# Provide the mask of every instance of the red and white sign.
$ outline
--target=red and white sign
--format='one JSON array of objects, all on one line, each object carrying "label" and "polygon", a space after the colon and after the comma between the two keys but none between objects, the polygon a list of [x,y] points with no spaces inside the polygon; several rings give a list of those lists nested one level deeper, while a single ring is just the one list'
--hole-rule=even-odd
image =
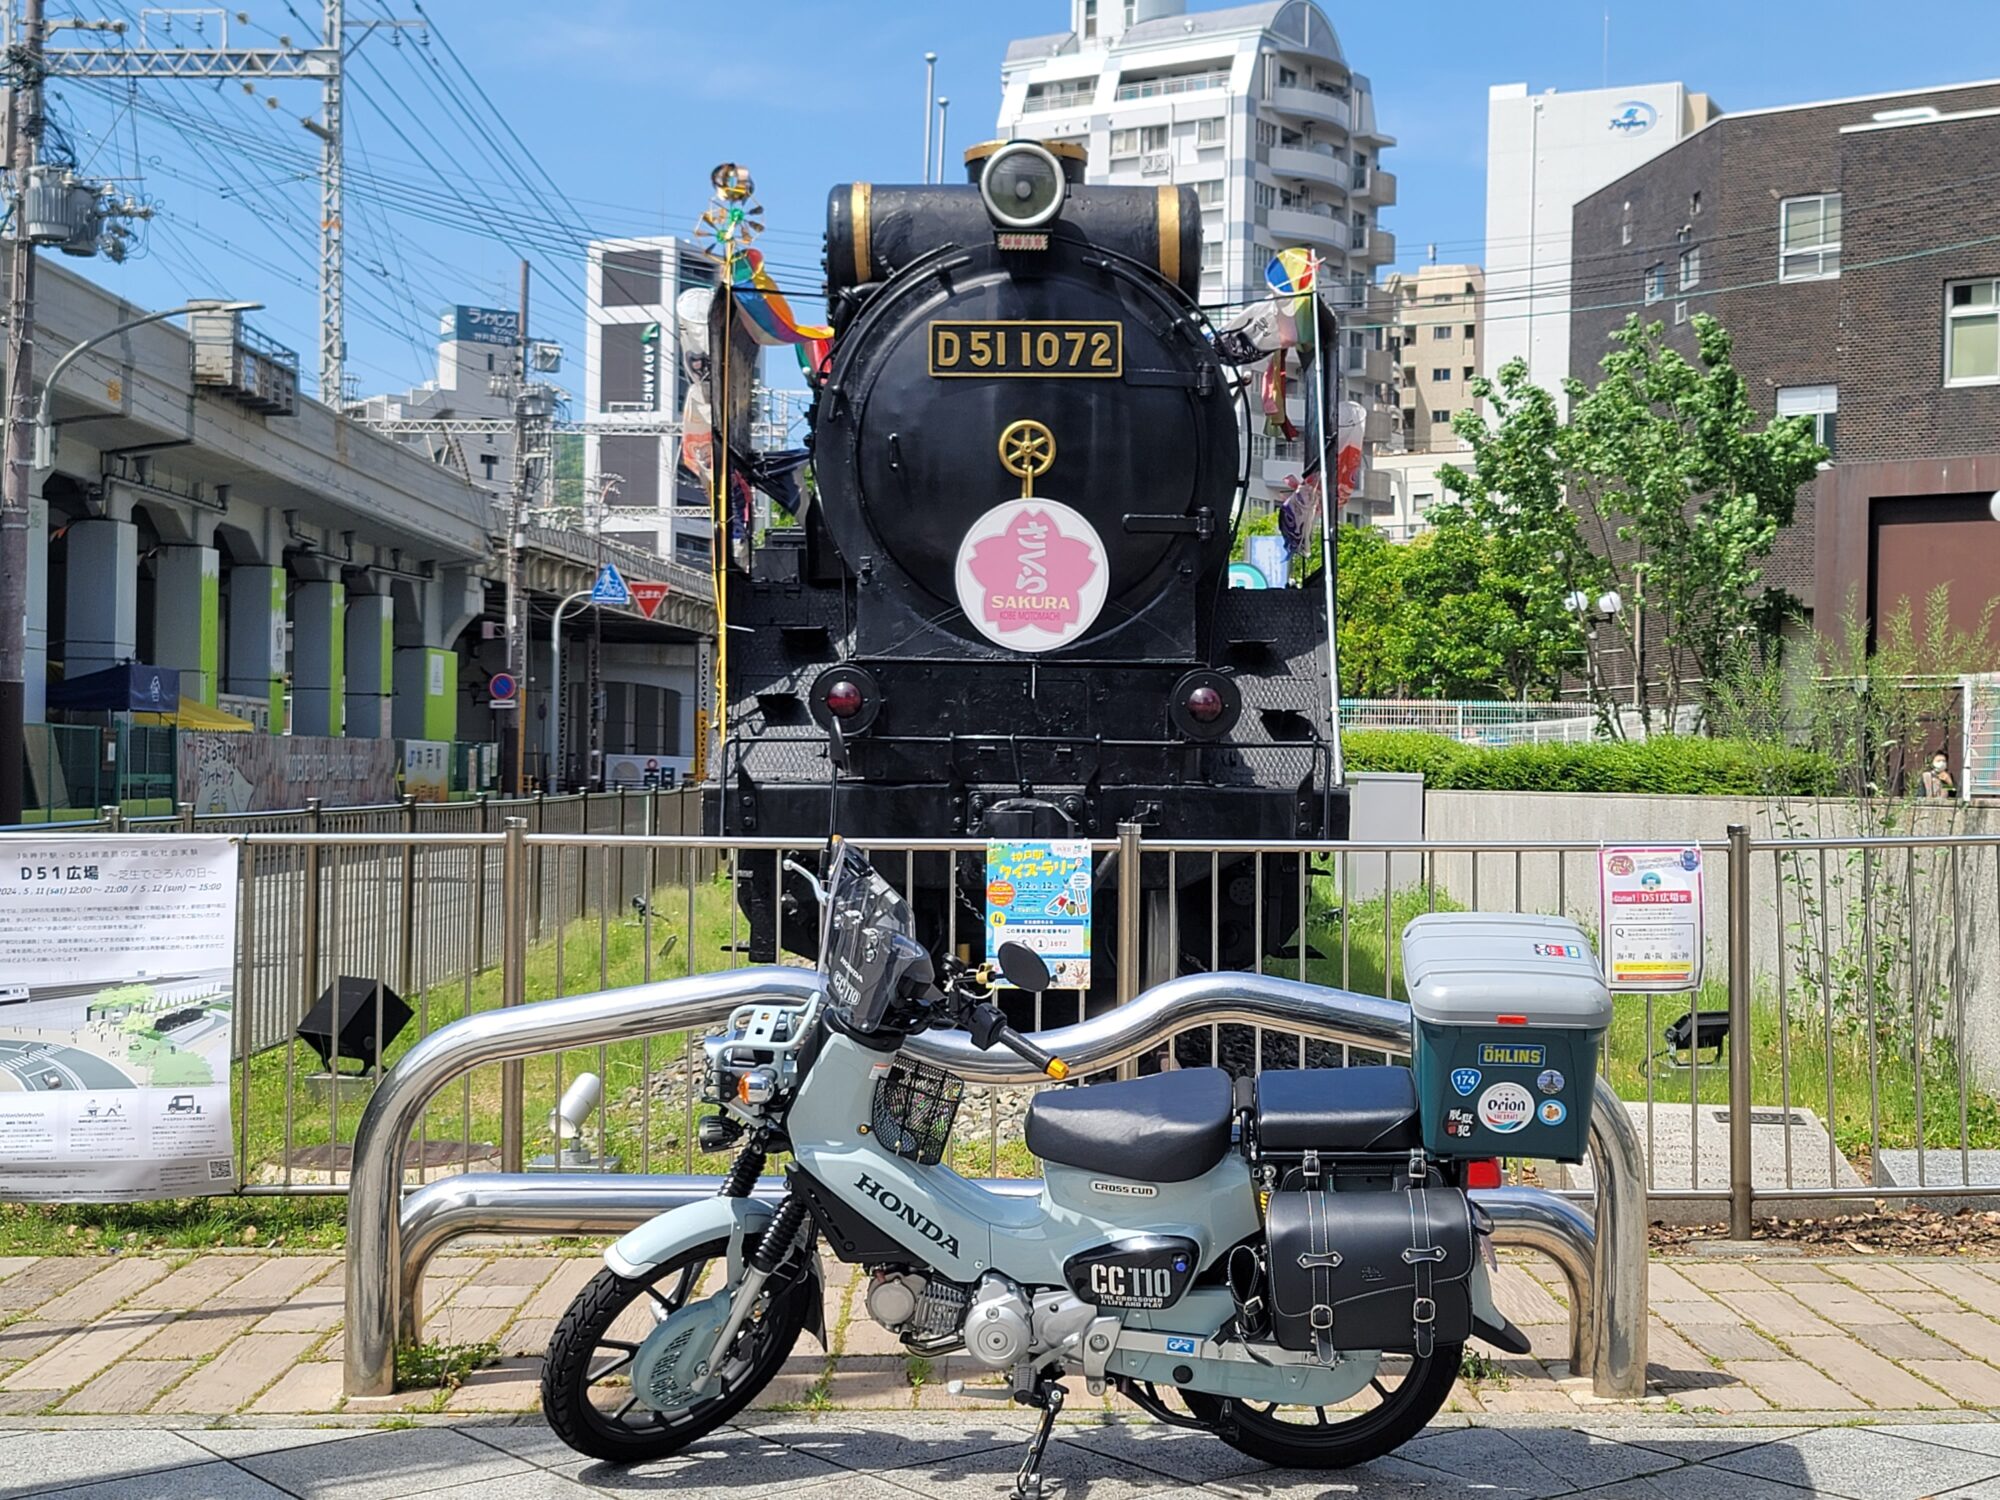
[{"label": "red and white sign", "polygon": [[666,582],[632,581],[627,586],[632,601],[641,611],[645,618],[652,619],[661,603],[669,595],[670,587]]},{"label": "red and white sign", "polygon": [[989,640],[1013,650],[1036,653],[1057,649],[1078,640],[1097,619],[1108,593],[1108,559],[1099,534],[1081,513],[1062,503],[1037,497],[1012,500],[987,512],[967,533],[958,552],[956,575],[957,596],[969,620]]},{"label": "red and white sign", "polygon": [[1693,842],[1675,845],[1606,847],[1600,851],[1601,943],[1609,989],[1632,991],[1681,991],[1697,989],[1701,982],[1705,943],[1702,852]]}]

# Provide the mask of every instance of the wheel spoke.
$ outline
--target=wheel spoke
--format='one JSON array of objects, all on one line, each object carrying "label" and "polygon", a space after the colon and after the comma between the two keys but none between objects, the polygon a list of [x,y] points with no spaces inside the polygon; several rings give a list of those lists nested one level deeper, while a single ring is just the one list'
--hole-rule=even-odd
[{"label": "wheel spoke", "polygon": [[1379,1376],[1371,1378],[1370,1386],[1386,1401],[1391,1399],[1391,1393],[1383,1384]]},{"label": "wheel spoke", "polygon": [[638,1403],[638,1399],[635,1395],[630,1398],[613,1413],[612,1420],[617,1421],[622,1421]]},{"label": "wheel spoke", "polygon": [[586,1377],[586,1385],[593,1385],[631,1364],[634,1357],[632,1353],[627,1353],[608,1363]]},{"label": "wheel spoke", "polygon": [[1325,1407],[1315,1407],[1317,1425],[1324,1427],[1330,1425]]}]

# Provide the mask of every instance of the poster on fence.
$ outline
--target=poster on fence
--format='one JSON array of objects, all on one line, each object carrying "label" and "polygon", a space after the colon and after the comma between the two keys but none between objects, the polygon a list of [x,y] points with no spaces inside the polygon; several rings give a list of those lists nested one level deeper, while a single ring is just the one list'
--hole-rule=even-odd
[{"label": "poster on fence", "polygon": [[1039,954],[1052,972],[1054,988],[1087,989],[1090,985],[1092,874],[1089,840],[995,840],[988,843],[986,865],[987,959],[996,962],[1003,942],[1019,942]]},{"label": "poster on fence", "polygon": [[159,835],[145,838],[0,836],[0,1199],[114,1202],[232,1192],[235,1186],[229,1098],[238,881],[236,840],[223,836]]},{"label": "poster on fence", "polygon": [[1603,847],[1600,852],[1601,902],[1601,951],[1609,989],[1616,991],[1685,991],[1697,989],[1701,982],[1705,941],[1702,852],[1693,842],[1673,845]]},{"label": "poster on fence", "polygon": [[326,807],[378,806],[396,801],[396,773],[403,757],[395,740],[182,731],[179,736],[178,801],[193,804],[198,817],[305,808],[307,798],[318,797]]}]

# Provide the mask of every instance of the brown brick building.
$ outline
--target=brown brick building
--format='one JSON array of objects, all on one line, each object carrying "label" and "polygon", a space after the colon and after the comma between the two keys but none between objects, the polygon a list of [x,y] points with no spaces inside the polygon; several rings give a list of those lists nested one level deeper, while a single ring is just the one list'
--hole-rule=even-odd
[{"label": "brown brick building", "polygon": [[1954,619],[1969,625],[2000,588],[2000,524],[1987,509],[2000,477],[2000,81],[1725,115],[1575,206],[1570,369],[1589,384],[1615,330],[1634,310],[1667,325],[1670,343],[1693,356],[1692,315],[1710,312],[1733,334],[1737,365],[1761,411],[1812,414],[1833,453],[1832,466],[1801,494],[1797,516],[1767,568],[1767,580],[1794,593],[1826,629],[1852,607],[1874,619],[1904,596],[1920,601],[1938,582],[1951,582]]}]

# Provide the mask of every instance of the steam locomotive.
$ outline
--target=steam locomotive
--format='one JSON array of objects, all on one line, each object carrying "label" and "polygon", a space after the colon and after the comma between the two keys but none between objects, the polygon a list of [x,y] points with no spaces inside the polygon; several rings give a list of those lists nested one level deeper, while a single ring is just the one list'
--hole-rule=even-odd
[{"label": "steam locomotive", "polygon": [[[1205,841],[1346,837],[1347,792],[1334,781],[1324,619],[1317,590],[1229,589],[1227,564],[1243,498],[1241,383],[1219,358],[1198,305],[1202,217],[1191,187],[1085,186],[1080,143],[1011,141],[973,147],[965,186],[840,184],[829,196],[824,254],[834,344],[809,417],[818,495],[798,527],[771,531],[747,568],[728,578],[730,725],[710,825],[732,835],[821,838],[828,827],[834,725],[847,752],[838,797],[842,832],[881,839],[1107,837],[1131,821],[1152,837]],[[1299,881],[1237,861],[1184,858],[1146,858],[1144,984],[1182,970],[1247,966],[1296,931]],[[924,941],[966,949],[982,935],[983,871],[976,855],[913,854],[908,871]],[[753,960],[814,947],[810,892],[755,859],[738,877]],[[1098,921],[1093,996],[1116,993],[1110,922]]]}]

